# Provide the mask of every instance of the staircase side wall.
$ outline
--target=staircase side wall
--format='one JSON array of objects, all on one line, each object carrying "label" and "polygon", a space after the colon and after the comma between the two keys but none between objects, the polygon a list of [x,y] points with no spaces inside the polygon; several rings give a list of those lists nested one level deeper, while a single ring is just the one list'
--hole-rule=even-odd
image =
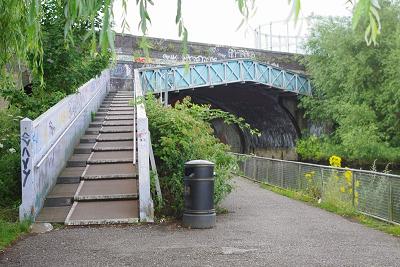
[{"label": "staircase side wall", "polygon": [[110,74],[109,70],[105,70],[99,77],[91,80],[79,88],[76,94],[69,95],[39,117],[34,121],[27,119],[21,120],[21,173],[22,201],[19,212],[21,221],[28,218],[34,220],[43,205],[45,198],[55,184],[59,174],[72,154],[75,146],[85,131],[91,121],[92,113],[96,111],[101,104],[109,89],[110,85]]}]

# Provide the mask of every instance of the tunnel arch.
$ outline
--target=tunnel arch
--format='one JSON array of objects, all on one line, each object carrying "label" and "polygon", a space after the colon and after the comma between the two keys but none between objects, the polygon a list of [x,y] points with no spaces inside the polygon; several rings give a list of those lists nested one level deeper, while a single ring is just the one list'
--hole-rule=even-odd
[{"label": "tunnel arch", "polygon": [[232,149],[234,152],[247,153],[253,153],[262,156],[267,156],[277,158],[294,159],[298,158],[294,150],[296,140],[300,135],[299,128],[294,117],[286,107],[281,103],[280,94],[275,91],[253,83],[239,83],[223,86],[217,86],[213,88],[201,88],[201,90],[183,90],[179,92],[173,92],[169,93],[170,104],[187,96],[191,96],[193,103],[204,104],[210,104],[212,108],[218,108],[244,118],[248,123],[262,132],[262,136],[260,137],[250,135],[247,131],[242,131],[238,126],[223,126],[220,122],[212,124],[217,136],[221,141],[230,145],[240,142],[240,148],[236,147]]}]

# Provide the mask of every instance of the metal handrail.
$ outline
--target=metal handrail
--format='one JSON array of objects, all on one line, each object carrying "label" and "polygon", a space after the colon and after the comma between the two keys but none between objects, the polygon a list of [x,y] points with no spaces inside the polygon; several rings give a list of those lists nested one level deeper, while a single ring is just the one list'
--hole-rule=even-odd
[{"label": "metal handrail", "polygon": [[338,194],[336,197],[353,206],[356,211],[369,216],[394,224],[400,224],[400,175],[391,174],[351,168],[345,168],[286,160],[275,159],[271,158],[235,153],[231,153],[239,159],[239,172],[238,174],[259,182],[264,182],[281,188],[293,190],[309,190],[310,186],[318,188],[323,199],[337,190]]},{"label": "metal handrail", "polygon": [[309,163],[294,161],[277,159],[246,154],[236,153],[232,152],[230,153],[239,156],[256,158],[261,159],[266,159],[271,161],[284,162],[291,163],[308,166],[317,167],[328,169],[331,169],[343,171],[347,171],[358,172],[368,174],[376,175],[385,176],[393,178],[400,179],[400,175],[397,175],[388,173],[384,173],[366,170],[350,168],[339,167],[335,167],[327,165],[321,165],[317,164]]}]

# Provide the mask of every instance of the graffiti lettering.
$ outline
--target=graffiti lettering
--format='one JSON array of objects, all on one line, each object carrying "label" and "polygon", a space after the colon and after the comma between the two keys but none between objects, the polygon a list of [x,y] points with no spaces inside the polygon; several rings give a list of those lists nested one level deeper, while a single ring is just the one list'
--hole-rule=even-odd
[{"label": "graffiti lettering", "polygon": [[56,128],[51,120],[49,123],[50,135],[53,136],[55,132]]},{"label": "graffiti lettering", "polygon": [[187,55],[183,56],[175,54],[163,54],[162,58],[165,60],[169,61],[186,62],[201,63],[217,61],[219,59],[218,58],[210,56],[209,57],[201,55]]},{"label": "graffiti lettering", "polygon": [[23,187],[25,187],[27,180],[31,172],[31,171],[28,166],[28,164],[30,160],[29,146],[30,142],[30,135],[26,132],[24,132],[21,138],[23,146],[22,151],[21,159],[23,167],[23,168],[22,172],[24,176],[23,179]]},{"label": "graffiti lettering", "polygon": [[23,171],[23,172],[25,176],[23,182],[23,187],[25,187],[28,176],[29,177],[31,170],[26,170],[28,171],[24,170]]},{"label": "graffiti lettering", "polygon": [[234,49],[230,48],[228,51],[228,57],[231,58],[255,58],[255,53],[251,51],[243,49]]},{"label": "graffiti lettering", "polygon": [[25,147],[24,146],[22,153],[23,158],[25,155],[26,154],[29,159],[30,155],[30,154],[27,148]]}]

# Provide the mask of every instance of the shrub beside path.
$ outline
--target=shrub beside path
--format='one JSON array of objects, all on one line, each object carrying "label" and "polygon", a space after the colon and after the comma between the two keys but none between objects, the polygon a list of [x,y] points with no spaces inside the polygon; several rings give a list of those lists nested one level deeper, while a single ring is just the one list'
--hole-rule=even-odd
[{"label": "shrub beside path", "polygon": [[80,227],[60,229],[44,234],[28,236],[0,255],[0,265],[11,266],[101,266],[105,265],[116,266],[259,266],[271,265],[302,266],[395,266],[400,264],[400,239],[353,222],[339,216],[294,200],[276,194],[263,189],[257,184],[242,178],[234,178],[236,189],[224,202],[223,206],[228,209],[228,213],[217,216],[217,224],[215,228],[207,230],[188,230],[176,224],[94,227]]}]

